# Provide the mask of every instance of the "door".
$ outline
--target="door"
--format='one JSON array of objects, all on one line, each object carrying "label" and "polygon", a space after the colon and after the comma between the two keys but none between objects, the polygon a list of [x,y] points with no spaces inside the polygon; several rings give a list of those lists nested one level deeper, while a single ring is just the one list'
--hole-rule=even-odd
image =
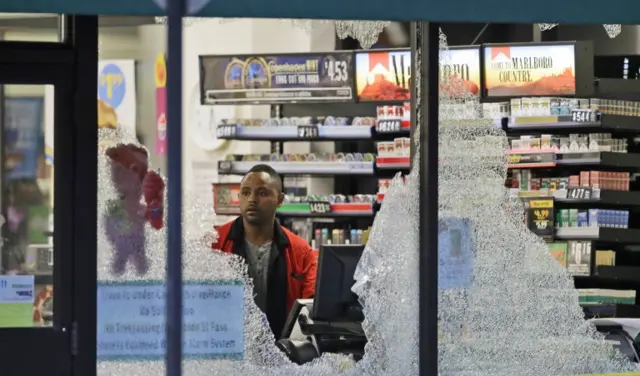
[{"label": "door", "polygon": [[[0,42],[0,216],[0,349],[0,375],[50,375],[54,376],[95,375],[96,196],[97,176],[97,112],[96,108],[97,22],[93,16],[85,24],[90,30],[78,39],[95,37],[92,51],[80,52],[73,43],[22,43]],[[72,31],[80,35],[80,30]]]}]

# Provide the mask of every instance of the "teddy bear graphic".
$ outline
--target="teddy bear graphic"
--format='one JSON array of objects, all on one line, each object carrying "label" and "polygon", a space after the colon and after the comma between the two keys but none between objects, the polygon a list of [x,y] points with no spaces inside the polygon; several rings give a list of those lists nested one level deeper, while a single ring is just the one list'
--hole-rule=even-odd
[{"label": "teddy bear graphic", "polygon": [[149,261],[146,254],[145,245],[145,226],[147,222],[156,230],[160,230],[163,226],[164,204],[163,200],[165,184],[161,176],[154,171],[149,171],[148,153],[145,148],[132,144],[120,144],[116,146],[107,148],[105,152],[110,164],[111,179],[119,198],[107,201],[104,220],[106,237],[113,247],[112,273],[117,276],[121,275],[125,272],[128,261],[132,261],[138,275],[145,275],[149,268]]}]

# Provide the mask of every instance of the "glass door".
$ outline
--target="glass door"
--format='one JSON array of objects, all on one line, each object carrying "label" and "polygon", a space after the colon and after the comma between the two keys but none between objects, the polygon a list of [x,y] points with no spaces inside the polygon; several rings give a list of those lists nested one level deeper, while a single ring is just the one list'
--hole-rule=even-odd
[{"label": "glass door", "polygon": [[69,235],[73,230],[73,197],[74,185],[72,175],[73,155],[67,150],[72,150],[73,132],[65,132],[64,127],[70,123],[70,100],[72,96],[70,85],[63,81],[65,69],[57,72],[53,66],[48,73],[32,73],[28,64],[21,66],[0,64],[0,72],[9,68],[12,77],[0,73],[0,311],[0,347],[2,351],[0,375],[72,374],[75,327],[73,316],[73,237]]}]

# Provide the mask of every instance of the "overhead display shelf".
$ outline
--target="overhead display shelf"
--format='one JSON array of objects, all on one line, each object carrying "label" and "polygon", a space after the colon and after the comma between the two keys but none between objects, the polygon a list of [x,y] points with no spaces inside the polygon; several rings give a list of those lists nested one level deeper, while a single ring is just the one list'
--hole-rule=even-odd
[{"label": "overhead display shelf", "polygon": [[[320,175],[373,175],[374,169],[374,162],[325,162],[321,161],[315,162],[283,162],[277,161],[267,163],[280,174]],[[228,175],[245,175],[254,165],[265,163],[264,161],[218,161],[218,170],[219,174]]]},{"label": "overhead display shelf", "polygon": [[324,141],[347,140],[367,140],[372,138],[372,127],[368,126],[319,126],[315,125],[303,126],[261,126],[221,125],[222,129],[230,128],[228,134],[221,134],[219,138],[231,140],[260,141]]}]

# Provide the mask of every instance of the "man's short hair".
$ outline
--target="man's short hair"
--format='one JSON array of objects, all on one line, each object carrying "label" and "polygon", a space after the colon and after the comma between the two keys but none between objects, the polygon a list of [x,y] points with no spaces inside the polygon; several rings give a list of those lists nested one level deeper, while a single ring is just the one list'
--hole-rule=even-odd
[{"label": "man's short hair", "polygon": [[250,169],[247,174],[252,173],[265,173],[269,175],[269,177],[275,181],[277,186],[278,192],[279,193],[283,192],[283,181],[280,175],[270,166],[266,164],[257,164]]}]

